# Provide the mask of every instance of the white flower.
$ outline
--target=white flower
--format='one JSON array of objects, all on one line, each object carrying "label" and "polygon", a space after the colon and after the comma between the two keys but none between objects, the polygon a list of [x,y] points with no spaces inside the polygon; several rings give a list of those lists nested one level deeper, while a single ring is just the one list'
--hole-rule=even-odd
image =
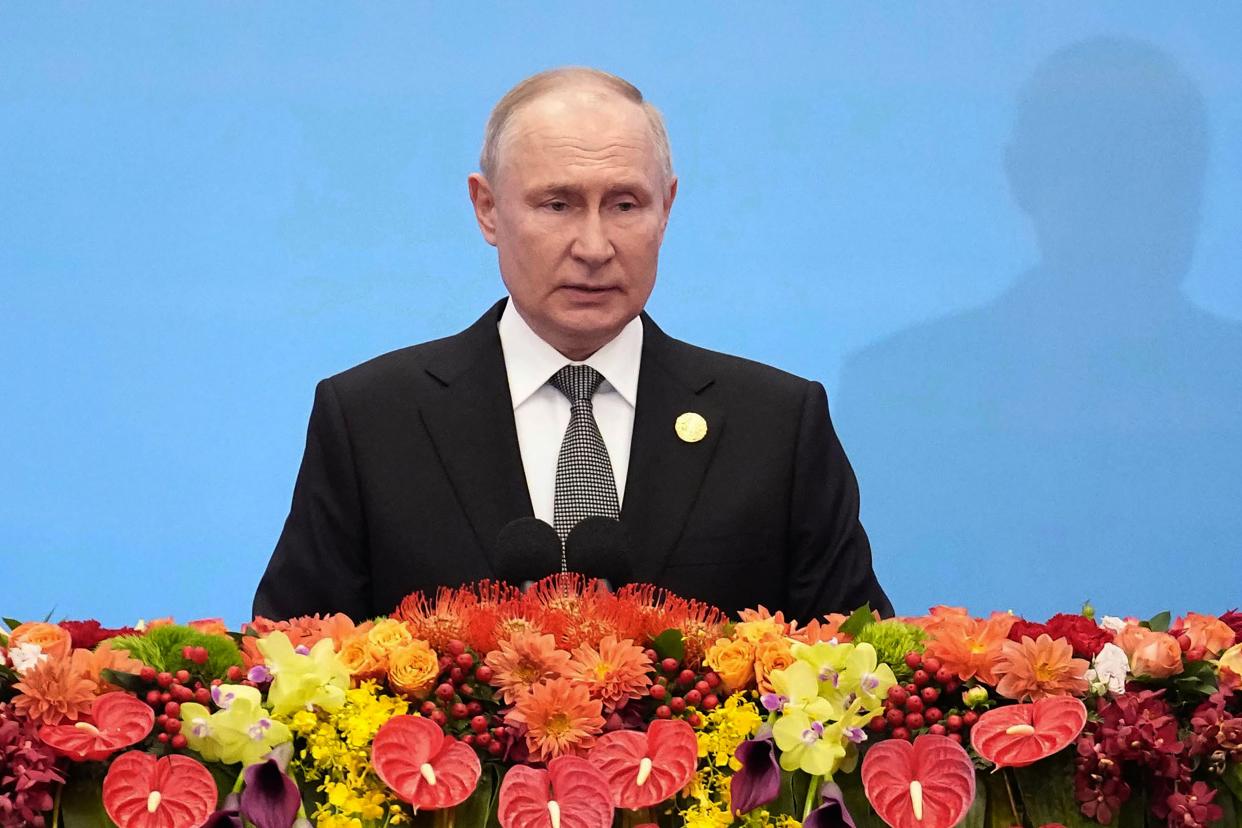
[{"label": "white flower", "polygon": [[15,671],[19,674],[23,675],[42,661],[46,661],[49,657],[38,644],[26,642],[9,649],[9,656]]},{"label": "white flower", "polygon": [[1118,617],[1105,615],[1099,623],[1100,627],[1114,633],[1121,633],[1128,625],[1124,620]]},{"label": "white flower", "polygon": [[1104,644],[1099,654],[1095,657],[1092,669],[1088,670],[1086,677],[1093,687],[1099,686],[1099,691],[1106,691],[1112,695],[1119,695],[1125,691],[1125,684],[1129,669],[1129,660],[1123,649],[1112,643]]}]

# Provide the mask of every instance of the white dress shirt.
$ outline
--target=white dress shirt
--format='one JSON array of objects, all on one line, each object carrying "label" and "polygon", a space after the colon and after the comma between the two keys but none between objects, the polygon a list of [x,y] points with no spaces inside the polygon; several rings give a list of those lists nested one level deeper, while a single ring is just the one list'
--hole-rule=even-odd
[{"label": "white dress shirt", "polygon": [[498,327],[513,408],[518,441],[534,515],[549,524],[553,524],[556,467],[561,443],[570,419],[570,401],[547,381],[567,364],[588,364],[605,378],[593,398],[594,414],[614,471],[619,507],[623,502],[631,445],[643,336],[642,320],[635,318],[612,340],[581,363],[570,360],[538,336],[515,309],[511,299],[503,311]]}]

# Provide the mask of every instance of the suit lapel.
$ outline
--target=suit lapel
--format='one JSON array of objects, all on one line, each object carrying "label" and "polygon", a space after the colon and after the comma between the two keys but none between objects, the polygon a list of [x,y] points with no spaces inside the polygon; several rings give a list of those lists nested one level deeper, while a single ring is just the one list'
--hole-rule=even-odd
[{"label": "suit lapel", "polygon": [[429,360],[425,370],[437,382],[439,392],[420,402],[420,413],[460,503],[492,570],[496,571],[495,544],[498,533],[510,521],[533,514],[520,453],[504,361],[496,326],[504,306],[503,300],[466,331],[445,341],[442,349]]},{"label": "suit lapel", "polygon": [[[683,354],[684,346],[668,337],[644,314],[644,340],[629,466],[621,517],[630,535],[634,557],[633,580],[640,582],[656,582],[681,536],[724,428],[724,412],[702,394],[712,385],[712,377],[699,371]],[[707,435],[698,442],[686,442],[679,437],[674,427],[678,416],[688,412],[698,413],[707,421]]]}]

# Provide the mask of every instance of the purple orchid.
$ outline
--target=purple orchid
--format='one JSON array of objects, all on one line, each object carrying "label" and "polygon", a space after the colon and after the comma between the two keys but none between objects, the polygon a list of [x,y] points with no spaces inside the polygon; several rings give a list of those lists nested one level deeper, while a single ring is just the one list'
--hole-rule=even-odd
[{"label": "purple orchid", "polygon": [[244,772],[245,786],[241,795],[240,808],[242,815],[257,828],[290,828],[297,816],[301,803],[301,798],[296,784],[281,769],[276,759],[270,758],[262,762],[247,767]]},{"label": "purple orchid", "polygon": [[730,779],[730,798],[734,813],[740,815],[762,806],[776,799],[779,794],[781,775],[773,744],[770,740],[754,739],[745,741],[736,749],[735,756],[742,766]]},{"label": "purple orchid", "polygon": [[843,793],[839,786],[834,783],[827,783],[822,786],[820,791],[821,805],[811,812],[802,824],[803,828],[857,828],[846,806]]}]

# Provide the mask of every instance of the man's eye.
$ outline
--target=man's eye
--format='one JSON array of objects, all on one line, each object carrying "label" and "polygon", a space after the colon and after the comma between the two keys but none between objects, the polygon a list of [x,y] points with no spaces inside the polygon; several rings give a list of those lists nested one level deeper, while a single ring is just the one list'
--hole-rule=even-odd
[{"label": "man's eye", "polygon": [[630,201],[624,201],[617,204],[617,209],[622,212],[628,212],[637,208],[637,204]]},{"label": "man's eye", "polygon": [[547,203],[545,206],[549,209],[555,212],[563,212],[568,209],[568,205],[565,201],[555,200]]}]

